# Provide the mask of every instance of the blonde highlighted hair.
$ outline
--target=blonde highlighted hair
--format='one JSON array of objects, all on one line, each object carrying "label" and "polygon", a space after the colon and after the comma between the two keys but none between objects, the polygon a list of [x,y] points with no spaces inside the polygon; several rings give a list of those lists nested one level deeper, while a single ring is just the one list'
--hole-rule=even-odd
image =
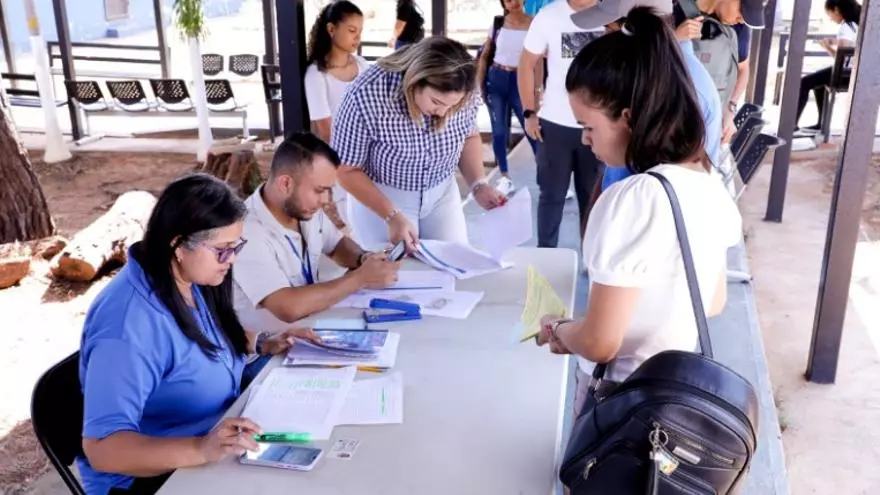
[{"label": "blonde highlighted hair", "polygon": [[443,37],[428,37],[417,43],[404,47],[389,55],[378,60],[377,64],[386,71],[402,74],[401,95],[405,99],[409,115],[417,125],[421,124],[423,115],[415,102],[415,91],[428,86],[440,92],[465,92],[464,97],[443,116],[433,119],[433,128],[436,130],[444,127],[449,116],[456,113],[469,103],[476,88],[476,62],[462,43]]}]

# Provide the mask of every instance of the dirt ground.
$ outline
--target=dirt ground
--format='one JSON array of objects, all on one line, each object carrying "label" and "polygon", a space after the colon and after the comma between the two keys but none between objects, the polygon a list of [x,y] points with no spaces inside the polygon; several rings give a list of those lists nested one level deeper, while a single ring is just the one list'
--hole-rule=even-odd
[{"label": "dirt ground", "polygon": [[818,494],[869,495],[880,493],[880,428],[876,427],[880,406],[880,363],[877,333],[880,327],[880,250],[880,157],[875,156],[869,170],[866,200],[863,209],[862,228],[850,290],[850,301],[844,326],[836,384],[820,385],[807,382],[804,375],[807,368],[833,182],[838,165],[834,151],[794,155],[790,169],[783,223],[763,222],[772,167],[765,165],[740,201],[748,238],[747,243],[765,349],[781,427],[790,492],[794,495]]}]

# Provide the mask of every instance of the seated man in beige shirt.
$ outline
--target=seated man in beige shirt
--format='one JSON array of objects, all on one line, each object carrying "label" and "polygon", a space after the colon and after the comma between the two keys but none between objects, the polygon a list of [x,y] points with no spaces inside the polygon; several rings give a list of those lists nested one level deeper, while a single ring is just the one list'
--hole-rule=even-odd
[{"label": "seated man in beige shirt", "polygon": [[[322,210],[329,200],[340,162],[337,153],[328,145],[309,132],[291,135],[277,147],[271,166],[269,178],[246,202],[248,209],[243,236],[249,243],[238,256],[233,272],[235,309],[244,327],[258,332],[276,332],[303,318],[331,307],[352,293],[364,288],[381,289],[396,283],[399,263],[387,262],[384,253],[368,253],[349,237],[343,236]],[[350,271],[335,280],[321,281],[318,271],[319,259],[323,254]]]}]

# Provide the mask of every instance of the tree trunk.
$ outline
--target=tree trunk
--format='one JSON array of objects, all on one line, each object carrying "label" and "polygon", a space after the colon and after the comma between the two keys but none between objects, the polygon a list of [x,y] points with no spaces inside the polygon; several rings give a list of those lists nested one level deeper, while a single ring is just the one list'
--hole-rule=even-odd
[{"label": "tree trunk", "polygon": [[22,146],[13,121],[5,92],[0,91],[0,178],[0,240],[0,244],[18,241],[27,241],[47,237],[53,234],[54,227],[42,189],[33,170],[26,151]]},{"label": "tree trunk", "polygon": [[260,172],[258,163],[254,155],[252,143],[248,143],[250,149],[237,149],[233,148],[227,151],[220,148],[215,148],[210,151],[204,164],[198,167],[197,170],[210,174],[228,183],[238,194],[242,198],[248,198],[264,180]]},{"label": "tree trunk", "polygon": [[153,195],[144,191],[130,191],[120,196],[113,205],[111,209],[73,237],[70,243],[51,261],[51,269],[53,277],[82,282],[92,281],[106,263],[113,261],[124,263],[127,258],[127,250],[133,244],[142,239],[146,226],[157,199]]}]

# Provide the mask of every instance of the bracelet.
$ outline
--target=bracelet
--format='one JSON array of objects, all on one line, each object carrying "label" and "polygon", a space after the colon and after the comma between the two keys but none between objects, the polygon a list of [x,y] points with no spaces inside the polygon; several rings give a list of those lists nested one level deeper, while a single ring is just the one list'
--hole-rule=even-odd
[{"label": "bracelet", "polygon": [[394,208],[384,217],[384,221],[386,224],[390,222],[390,220],[398,214],[400,213],[400,209]]},{"label": "bracelet", "polygon": [[475,194],[478,189],[485,186],[489,186],[489,182],[484,178],[481,178],[473,183],[470,188],[470,190],[471,194]]},{"label": "bracelet", "polygon": [[560,319],[553,322],[550,326],[550,331],[551,335],[554,339],[558,340],[558,328],[563,324],[572,322],[574,320],[566,319]]}]

